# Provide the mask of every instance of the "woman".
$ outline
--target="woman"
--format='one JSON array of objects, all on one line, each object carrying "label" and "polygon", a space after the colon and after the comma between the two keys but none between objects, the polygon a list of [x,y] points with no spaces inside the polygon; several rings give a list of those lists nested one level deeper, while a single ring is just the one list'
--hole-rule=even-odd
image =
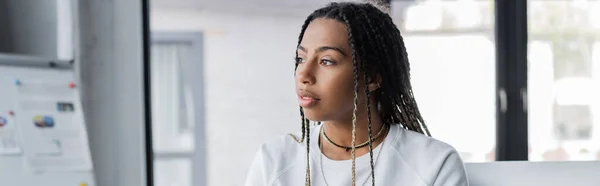
[{"label": "woman", "polygon": [[352,185],[370,185],[435,186],[466,186],[468,183],[463,163],[455,149],[449,145],[432,138],[420,114],[411,89],[408,58],[402,38],[399,31],[389,16],[370,4],[342,3],[333,3],[312,13],[302,27],[296,53],[295,77],[302,121],[302,130],[301,137],[286,135],[272,140],[262,145],[253,162],[246,181],[246,186],[264,186],[329,185],[333,186]]}]

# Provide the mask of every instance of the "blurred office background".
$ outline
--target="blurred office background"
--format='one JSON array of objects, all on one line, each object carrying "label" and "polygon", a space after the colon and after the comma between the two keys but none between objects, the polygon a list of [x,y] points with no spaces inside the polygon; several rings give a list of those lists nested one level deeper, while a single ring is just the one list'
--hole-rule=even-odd
[{"label": "blurred office background", "polygon": [[[312,11],[327,4],[330,0],[159,0],[141,1],[1,0],[0,5],[0,25],[13,25],[0,28],[0,52],[75,60],[78,75],[82,84],[82,96],[98,185],[145,185],[148,179],[156,186],[242,185],[254,154],[261,143],[278,135],[300,131],[300,121],[294,89],[293,57],[301,24]],[[498,35],[497,18],[494,0],[388,0],[389,12],[404,36],[411,65],[414,92],[422,113],[434,137],[453,145],[467,163],[506,160],[497,157],[497,143],[505,149],[517,145],[527,146],[525,157],[519,160],[538,161],[600,161],[600,92],[600,0],[527,0],[527,16],[515,18],[514,22],[527,21],[527,36],[526,77],[505,72],[519,73],[519,69],[507,69],[498,75],[497,47],[513,38]],[[517,126],[526,127],[526,136],[514,132],[515,138],[527,137],[518,144],[499,142],[507,137],[498,137],[498,129],[512,131],[498,118],[505,106],[507,95],[513,102],[516,95],[524,112],[517,113]],[[521,85],[520,92],[498,90],[497,77],[506,77]],[[47,12],[45,7],[56,7],[57,14]],[[44,35],[30,30],[45,29]],[[57,37],[48,39],[48,31]]]},{"label": "blurred office background", "polygon": [[[191,186],[195,171],[205,171],[209,185],[239,185],[258,145],[271,137],[289,132],[298,131],[300,127],[293,90],[292,57],[301,23],[311,11],[328,3],[323,0],[297,1],[274,1],[270,0],[250,1],[212,1],[190,0],[167,1],[153,0],[151,8],[151,29],[160,41],[161,34],[186,37],[195,36],[201,39],[195,48],[188,42],[163,44],[159,41],[153,44],[152,77],[162,80],[153,80],[153,125],[155,161],[155,181],[160,185],[178,184]],[[391,2],[391,15],[405,38],[412,69],[412,80],[416,97],[426,121],[435,137],[456,147],[466,162],[484,162],[495,161],[496,127],[496,70],[494,0],[422,1],[402,0]],[[600,101],[598,97],[600,82],[600,2],[580,0],[558,0],[554,1],[528,0],[528,91],[526,104],[528,112],[529,161],[567,161],[600,160]],[[201,85],[205,102],[201,120],[195,127],[202,127],[201,134],[191,132],[181,115],[190,115],[187,89]],[[203,160],[185,157],[163,157],[159,155],[177,150],[163,148],[179,146],[178,150],[193,153],[202,153]],[[181,77],[187,63],[203,63],[203,70],[190,70],[192,80]],[[199,170],[192,166],[194,161],[206,161],[206,166]],[[193,146],[193,141],[203,143],[204,149],[183,148]],[[203,55],[199,58],[189,57],[190,53]]]},{"label": "blurred office background", "polygon": [[[300,126],[293,90],[292,57],[301,23],[311,11],[329,2],[324,0],[290,1],[257,0],[252,1],[153,0],[150,11],[151,29],[157,40],[153,45],[153,124],[155,163],[155,180],[158,185],[192,185],[193,176],[205,171],[209,185],[231,185],[240,184],[259,144],[274,136],[299,130]],[[494,0],[465,0],[451,1],[429,0],[391,0],[391,15],[405,38],[412,69],[412,80],[417,101],[434,137],[454,145],[466,162],[484,162],[495,161],[496,127],[496,55]],[[600,160],[600,101],[598,97],[600,82],[600,2],[580,0],[558,0],[554,1],[528,0],[528,70],[526,102],[530,161],[567,161]],[[201,85],[205,103],[203,113],[190,112],[188,90]],[[172,152],[201,153],[202,160],[187,157],[161,156]],[[163,43],[165,33],[175,40],[179,37],[191,37],[189,42]],[[202,63],[202,70],[190,70],[184,67],[190,63]],[[186,124],[190,114],[195,115],[197,126]],[[193,166],[195,161],[205,161],[205,166],[200,169]],[[203,149],[193,149],[193,142],[202,143]],[[199,127],[201,134],[192,132],[191,127]],[[190,57],[193,53],[202,57]]]}]

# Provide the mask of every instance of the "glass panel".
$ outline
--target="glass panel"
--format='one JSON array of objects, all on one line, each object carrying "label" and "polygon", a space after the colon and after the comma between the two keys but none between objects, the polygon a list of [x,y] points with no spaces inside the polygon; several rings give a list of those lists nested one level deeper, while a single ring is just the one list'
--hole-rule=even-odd
[{"label": "glass panel", "polygon": [[194,147],[193,120],[188,112],[194,112],[190,104],[194,103],[186,100],[191,98],[191,92],[189,87],[182,77],[182,72],[181,67],[183,62],[189,60],[189,51],[190,46],[185,43],[156,43],[152,45],[151,80],[152,84],[151,89],[152,103],[153,147],[155,152],[192,152]]},{"label": "glass panel", "polygon": [[433,136],[448,143],[456,148],[465,162],[482,162],[494,160],[495,131],[495,50],[493,26],[493,1],[456,1],[452,2],[432,1],[411,2],[403,1],[393,1],[392,8],[392,14],[404,37],[411,65],[412,82],[415,95],[423,116]]},{"label": "glass panel", "polygon": [[74,13],[72,8],[75,1],[65,0],[50,0],[46,1],[24,0],[14,1],[8,0],[4,0],[0,2],[0,42],[0,53],[31,56],[54,59],[68,60],[72,60],[74,56],[74,27],[73,23]]},{"label": "glass panel", "polygon": [[185,158],[187,159],[156,159],[154,162],[154,186],[192,186],[192,160]]},{"label": "glass panel", "polygon": [[529,0],[529,81],[529,137],[531,149],[529,157],[531,161],[541,161],[600,160],[600,93],[600,13],[600,2],[594,1],[565,0],[559,1]]}]

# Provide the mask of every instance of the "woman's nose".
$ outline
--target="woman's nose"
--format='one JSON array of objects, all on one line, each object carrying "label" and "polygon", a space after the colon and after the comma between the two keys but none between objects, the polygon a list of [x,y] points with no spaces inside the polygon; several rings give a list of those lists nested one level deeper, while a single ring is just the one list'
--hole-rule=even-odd
[{"label": "woman's nose", "polygon": [[296,78],[298,83],[303,84],[313,84],[316,82],[316,78],[315,78],[312,65],[308,62],[301,64],[299,64],[296,70]]}]

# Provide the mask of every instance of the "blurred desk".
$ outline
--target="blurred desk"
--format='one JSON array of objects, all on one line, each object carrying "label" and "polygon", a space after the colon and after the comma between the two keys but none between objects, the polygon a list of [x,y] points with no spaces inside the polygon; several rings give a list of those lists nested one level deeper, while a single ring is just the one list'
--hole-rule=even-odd
[{"label": "blurred desk", "polygon": [[466,163],[466,168],[471,186],[600,186],[600,161],[554,162],[536,162],[516,161],[514,162],[471,163]]}]

